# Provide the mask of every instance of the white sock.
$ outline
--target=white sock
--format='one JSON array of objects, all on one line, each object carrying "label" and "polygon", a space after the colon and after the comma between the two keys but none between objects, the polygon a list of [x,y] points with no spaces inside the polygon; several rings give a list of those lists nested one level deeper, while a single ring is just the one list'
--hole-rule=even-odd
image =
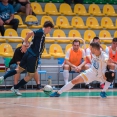
[{"label": "white sock", "polygon": [[69,71],[68,70],[64,70],[63,73],[63,75],[65,83],[66,85],[68,83],[69,75]]},{"label": "white sock", "polygon": [[116,71],[112,69],[108,70],[113,72]]},{"label": "white sock", "polygon": [[69,82],[61,88],[58,92],[60,94],[71,89],[74,85],[74,83],[73,85],[71,81]]},{"label": "white sock", "polygon": [[102,91],[102,92],[106,92],[109,87],[111,83],[107,81],[106,80],[105,85]]}]

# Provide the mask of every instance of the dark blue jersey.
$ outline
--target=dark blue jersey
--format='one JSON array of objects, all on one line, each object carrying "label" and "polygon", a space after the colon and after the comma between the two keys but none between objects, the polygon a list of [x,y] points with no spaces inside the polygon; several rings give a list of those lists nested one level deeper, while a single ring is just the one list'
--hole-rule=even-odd
[{"label": "dark blue jersey", "polygon": [[28,50],[31,54],[35,56],[40,57],[44,49],[45,45],[45,35],[43,29],[38,29],[40,30],[32,31],[34,32],[34,36],[32,40],[30,48]]}]

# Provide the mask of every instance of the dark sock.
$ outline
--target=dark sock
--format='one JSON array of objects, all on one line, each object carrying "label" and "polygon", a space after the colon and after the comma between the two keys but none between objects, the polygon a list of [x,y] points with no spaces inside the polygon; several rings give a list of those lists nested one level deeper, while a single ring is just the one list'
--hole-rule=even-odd
[{"label": "dark sock", "polygon": [[19,88],[27,83],[23,78],[17,85],[15,85],[14,89],[19,89]]},{"label": "dark sock", "polygon": [[14,87],[16,86],[15,84]]},{"label": "dark sock", "polygon": [[18,73],[17,72],[16,70],[10,70],[12,71],[8,71],[4,76],[4,79],[6,79],[6,78],[14,75]]}]

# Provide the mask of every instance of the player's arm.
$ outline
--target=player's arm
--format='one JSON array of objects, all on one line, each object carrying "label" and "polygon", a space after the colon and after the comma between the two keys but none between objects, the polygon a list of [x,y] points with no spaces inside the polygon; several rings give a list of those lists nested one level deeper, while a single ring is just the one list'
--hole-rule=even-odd
[{"label": "player's arm", "polygon": [[89,49],[86,49],[86,56],[90,62],[91,64],[91,53]]}]

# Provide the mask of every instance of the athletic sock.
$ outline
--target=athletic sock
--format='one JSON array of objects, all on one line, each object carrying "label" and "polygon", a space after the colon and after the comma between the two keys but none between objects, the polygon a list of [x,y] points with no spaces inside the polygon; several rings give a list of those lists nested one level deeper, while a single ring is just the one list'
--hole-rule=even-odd
[{"label": "athletic sock", "polygon": [[23,78],[17,85],[15,85],[14,89],[19,89],[19,88],[27,83]]},{"label": "athletic sock", "polygon": [[68,82],[69,76],[69,71],[68,70],[64,70],[63,73],[64,80],[65,82],[65,86]]},{"label": "athletic sock", "polygon": [[61,88],[58,92],[60,94],[71,89],[74,85],[74,83],[73,85],[71,81],[69,82]]},{"label": "athletic sock", "polygon": [[102,91],[102,92],[106,92],[109,87],[111,83],[107,81],[106,80],[105,85]]},{"label": "athletic sock", "polygon": [[14,75],[18,73],[17,72],[16,70],[10,70],[12,71],[8,71],[4,76],[4,79],[6,79],[6,78]]}]

